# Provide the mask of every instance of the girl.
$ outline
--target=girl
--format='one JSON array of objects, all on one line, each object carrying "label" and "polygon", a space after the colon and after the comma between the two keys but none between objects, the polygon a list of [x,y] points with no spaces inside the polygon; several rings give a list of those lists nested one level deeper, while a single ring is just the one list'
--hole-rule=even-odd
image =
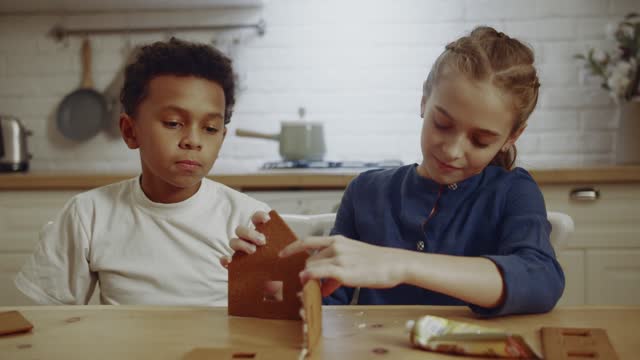
[{"label": "girl", "polygon": [[[280,253],[284,257],[303,251],[315,251],[300,274],[301,280],[323,279],[324,304],[347,304],[352,302],[355,287],[360,287],[357,304],[469,305],[474,312],[491,316],[518,313],[546,312],[553,308],[564,290],[564,276],[549,241],[550,228],[541,191],[528,172],[520,168],[512,169],[516,154],[514,143],[522,133],[537,102],[539,85],[532,51],[520,42],[488,27],[478,27],[467,36],[448,44],[433,66],[424,84],[420,106],[423,123],[421,136],[422,162],[389,170],[374,170],[362,173],[350,183],[343,197],[331,237],[312,237],[292,243]],[[235,251],[252,252],[265,241],[255,230],[240,226],[230,244]],[[253,223],[268,220],[265,213],[255,213]]]}]

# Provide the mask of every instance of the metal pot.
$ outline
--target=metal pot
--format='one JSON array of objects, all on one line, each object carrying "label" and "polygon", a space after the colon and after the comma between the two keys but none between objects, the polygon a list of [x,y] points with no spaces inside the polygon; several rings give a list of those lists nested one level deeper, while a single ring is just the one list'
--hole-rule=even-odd
[{"label": "metal pot", "polygon": [[322,161],[326,151],[323,128],[322,123],[312,122],[292,122],[281,122],[281,132],[278,134],[267,134],[248,130],[236,129],[236,136],[259,138],[279,141],[279,153],[284,160],[291,161],[299,160]]}]

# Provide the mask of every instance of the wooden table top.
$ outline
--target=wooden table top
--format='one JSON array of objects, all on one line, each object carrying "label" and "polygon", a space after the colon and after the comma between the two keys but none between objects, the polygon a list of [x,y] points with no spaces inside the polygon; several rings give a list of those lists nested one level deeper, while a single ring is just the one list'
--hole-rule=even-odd
[{"label": "wooden table top", "polygon": [[[0,359],[196,359],[199,353],[193,349],[202,348],[256,353],[255,359],[296,358],[301,344],[301,322],[229,317],[225,308],[125,306],[35,306],[31,307],[0,307],[0,311],[18,310],[35,326],[31,333],[0,337]],[[620,359],[638,359],[640,355],[640,306],[628,307],[571,307],[559,308],[547,314],[510,316],[492,319],[479,319],[464,307],[398,306],[325,306],[323,310],[323,335],[310,359],[459,359],[453,357],[412,348],[405,327],[406,322],[428,314],[490,327],[496,327],[522,335],[534,350],[541,354],[540,327],[547,326],[605,328]],[[222,358],[209,354],[207,358]]]}]

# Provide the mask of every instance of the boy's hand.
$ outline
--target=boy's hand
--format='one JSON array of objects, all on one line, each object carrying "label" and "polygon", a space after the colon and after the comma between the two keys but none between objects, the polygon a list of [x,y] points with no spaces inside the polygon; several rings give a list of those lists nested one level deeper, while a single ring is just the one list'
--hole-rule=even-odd
[{"label": "boy's hand", "polygon": [[[229,245],[235,251],[242,251],[246,253],[251,254],[256,251],[256,246],[261,246],[266,244],[266,239],[263,234],[248,226],[239,225],[235,231],[237,238],[231,238]],[[255,225],[269,221],[269,216],[266,212],[258,211],[253,214],[251,221]],[[222,257],[220,260],[221,264],[226,268],[231,261],[232,257]]]}]

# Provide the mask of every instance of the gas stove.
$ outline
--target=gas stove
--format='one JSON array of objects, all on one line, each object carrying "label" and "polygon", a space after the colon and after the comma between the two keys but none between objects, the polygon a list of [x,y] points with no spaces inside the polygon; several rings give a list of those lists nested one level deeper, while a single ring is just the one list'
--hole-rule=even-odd
[{"label": "gas stove", "polygon": [[385,160],[377,162],[355,161],[318,161],[297,160],[293,161],[285,161],[267,162],[261,167],[264,169],[338,169],[342,168],[346,169],[353,168],[391,168],[398,167],[403,165],[402,161],[398,160]]}]

